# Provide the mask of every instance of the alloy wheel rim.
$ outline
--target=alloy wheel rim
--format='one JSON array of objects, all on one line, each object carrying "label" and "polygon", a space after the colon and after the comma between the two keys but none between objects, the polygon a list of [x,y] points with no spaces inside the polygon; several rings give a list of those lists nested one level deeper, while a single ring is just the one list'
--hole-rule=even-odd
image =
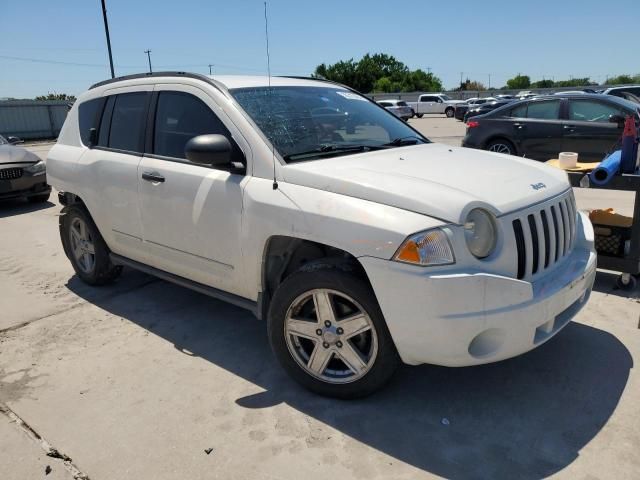
[{"label": "alloy wheel rim", "polygon": [[83,273],[91,273],[95,266],[95,246],[91,235],[85,221],[78,217],[72,220],[70,228],[70,239],[72,252],[77,265]]},{"label": "alloy wheel rim", "polygon": [[489,151],[500,153],[511,154],[511,149],[506,144],[498,143],[497,144],[493,144],[489,149]]},{"label": "alloy wheel rim", "polygon": [[288,349],[297,364],[308,374],[322,381],[333,384],[342,384],[356,381],[368,373],[374,364],[378,351],[378,338],[372,320],[365,310],[351,297],[338,291],[327,289],[313,289],[297,297],[290,306],[285,317],[284,332]]}]

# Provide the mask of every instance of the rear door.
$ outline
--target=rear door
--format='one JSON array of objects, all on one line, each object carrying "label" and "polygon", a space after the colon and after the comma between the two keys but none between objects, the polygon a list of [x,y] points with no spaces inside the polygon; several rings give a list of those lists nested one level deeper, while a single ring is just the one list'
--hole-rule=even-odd
[{"label": "rear door", "polygon": [[550,99],[548,100],[535,100],[519,106],[512,110],[512,126],[519,154],[527,158],[545,161],[556,157],[562,149],[563,134],[562,136],[563,124],[560,115],[561,99]]},{"label": "rear door", "polygon": [[[138,199],[138,187],[137,170],[142,157],[147,113],[152,86],[137,86],[113,89],[106,92],[107,96],[98,129],[98,143],[84,153],[80,159],[78,167],[82,172],[87,188],[81,195],[93,217],[101,233],[112,251],[137,261],[145,261],[146,256],[142,243],[142,229]],[[88,145],[90,135],[88,131],[81,133],[81,139]]]},{"label": "rear door", "polygon": [[597,99],[585,99],[569,98],[567,120],[563,122],[563,150],[579,153],[579,161],[592,162],[601,161],[607,154],[619,147],[622,130],[616,123],[609,122],[609,116],[614,115],[628,115],[619,107]]},{"label": "rear door", "polygon": [[139,191],[144,240],[150,256],[149,264],[157,268],[194,281],[233,293],[240,293],[245,287],[239,284],[241,251],[240,242],[243,189],[250,177],[226,170],[189,162],[185,157],[185,144],[193,137],[204,134],[221,134],[226,136],[234,147],[233,160],[246,164],[246,158],[238,143],[242,143],[244,151],[248,151],[248,145],[209,93],[189,85],[167,84],[156,86],[152,100],[145,154],[138,168]]}]

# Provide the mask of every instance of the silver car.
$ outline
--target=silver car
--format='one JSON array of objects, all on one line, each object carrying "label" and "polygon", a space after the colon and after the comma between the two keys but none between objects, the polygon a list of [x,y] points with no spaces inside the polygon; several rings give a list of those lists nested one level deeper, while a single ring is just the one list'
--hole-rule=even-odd
[{"label": "silver car", "polygon": [[414,114],[413,110],[409,107],[405,101],[394,99],[387,99],[376,102],[380,105],[394,114],[401,119],[406,121],[410,118],[412,118]]}]

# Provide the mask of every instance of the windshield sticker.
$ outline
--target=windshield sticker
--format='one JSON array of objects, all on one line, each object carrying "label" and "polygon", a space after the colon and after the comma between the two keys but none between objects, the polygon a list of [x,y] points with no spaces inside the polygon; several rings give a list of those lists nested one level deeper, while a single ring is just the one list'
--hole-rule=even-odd
[{"label": "windshield sticker", "polygon": [[341,96],[347,99],[354,100],[363,101],[367,101],[366,98],[352,92],[344,91],[337,91],[336,93]]}]

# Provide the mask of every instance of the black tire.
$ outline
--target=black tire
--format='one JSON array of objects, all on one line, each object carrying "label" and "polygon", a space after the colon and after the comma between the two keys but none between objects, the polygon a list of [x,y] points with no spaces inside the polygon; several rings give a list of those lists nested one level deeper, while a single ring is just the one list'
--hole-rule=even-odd
[{"label": "black tire", "polygon": [[502,138],[498,138],[490,141],[485,147],[485,150],[493,151],[499,153],[503,153],[509,155],[517,155],[516,149],[513,143],[506,139]]},{"label": "black tire", "polygon": [[411,118],[415,117],[416,116],[415,111],[414,109],[411,109]]},{"label": "black tire", "polygon": [[616,284],[617,288],[623,290],[627,291],[631,291],[635,289],[637,285],[637,281],[635,276],[629,275],[627,280],[623,275],[619,275],[616,280]]},{"label": "black tire", "polygon": [[[96,286],[103,285],[113,282],[120,274],[122,270],[122,266],[114,265],[111,261],[109,254],[110,252],[104,240],[99,231],[85,207],[79,204],[75,204],[63,208],[61,216],[59,218],[59,229],[61,240],[65,254],[69,259],[78,277],[87,284]],[[88,272],[83,269],[74,255],[71,243],[71,226],[76,218],[80,219],[87,228],[93,244],[94,254],[94,259],[93,266]]]},{"label": "black tire", "polygon": [[[293,379],[306,388],[320,395],[344,399],[352,399],[367,396],[378,390],[388,382],[401,362],[374,293],[368,283],[356,274],[357,269],[353,264],[327,261],[317,261],[306,265],[285,279],[277,289],[270,305],[268,317],[268,335],[273,352],[285,370]],[[361,377],[349,383],[330,383],[317,378],[308,373],[297,363],[289,349],[285,332],[285,319],[292,304],[302,295],[315,289],[330,289],[347,295],[358,302],[371,320],[377,336],[377,354],[367,372]]]},{"label": "black tire", "polygon": [[48,201],[50,197],[50,192],[45,193],[47,194],[41,194],[28,197],[28,202],[33,203],[43,203]]},{"label": "black tire", "polygon": [[423,116],[423,114],[419,113],[417,114],[416,115],[417,118],[422,118]]},{"label": "black tire", "polygon": [[451,118],[453,117],[455,112],[453,108],[449,107],[445,109],[445,114],[447,118]]}]

